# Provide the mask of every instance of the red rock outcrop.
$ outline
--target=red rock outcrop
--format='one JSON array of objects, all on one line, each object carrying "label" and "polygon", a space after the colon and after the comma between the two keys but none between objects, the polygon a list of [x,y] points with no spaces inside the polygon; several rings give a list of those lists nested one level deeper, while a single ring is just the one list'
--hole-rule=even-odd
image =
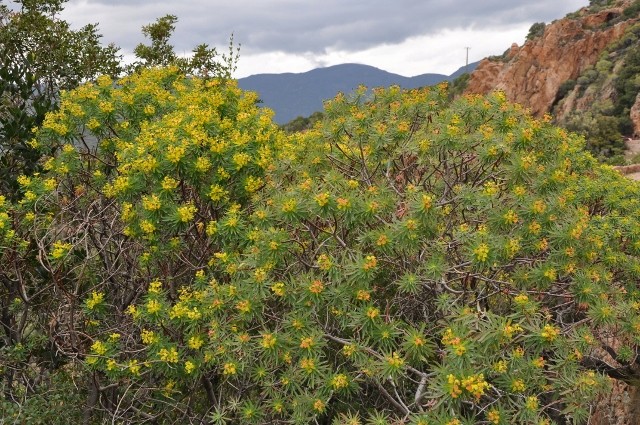
[{"label": "red rock outcrop", "polygon": [[635,102],[630,111],[630,117],[634,127],[634,135],[636,138],[640,137],[640,92],[636,98]]},{"label": "red rock outcrop", "polygon": [[472,74],[465,92],[485,94],[495,89],[503,90],[510,101],[519,103],[530,109],[533,114],[539,116],[550,111],[561,84],[570,79],[575,79],[587,68],[594,65],[605,48],[613,41],[621,37],[629,23],[625,21],[612,25],[606,24],[622,13],[622,8],[618,7],[591,14],[588,8],[582,9],[577,17],[562,19],[547,25],[543,35],[527,42],[520,49],[513,45],[505,57],[498,59],[484,59]]}]

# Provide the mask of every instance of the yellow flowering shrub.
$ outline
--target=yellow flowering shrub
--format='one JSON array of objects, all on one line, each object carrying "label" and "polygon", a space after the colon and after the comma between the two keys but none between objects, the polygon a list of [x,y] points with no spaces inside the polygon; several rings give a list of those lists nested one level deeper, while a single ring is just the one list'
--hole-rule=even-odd
[{"label": "yellow flowering shrub", "polygon": [[[579,422],[605,381],[599,341],[614,334],[630,348],[638,344],[640,255],[640,189],[581,151],[582,139],[527,115],[519,106],[507,103],[502,93],[448,100],[446,85],[415,90],[361,88],[352,95],[341,94],[325,104],[325,119],[309,131],[285,137],[272,122],[269,112],[256,107],[257,96],[243,92],[230,80],[187,78],[170,68],[143,71],[112,84],[86,85],[61,97],[61,111],[48,117],[47,130],[35,135],[45,154],[43,175],[20,177],[23,198],[12,211],[21,221],[0,210],[0,231],[18,221],[20,230],[37,236],[42,267],[55,279],[56,292],[73,294],[82,306],[79,320],[68,327],[81,343],[67,346],[134,412],[168,421],[187,409],[202,422],[219,413],[235,423],[327,423],[337,418],[371,418],[410,423],[528,423],[546,419]],[[76,139],[77,149],[64,143]]]}]

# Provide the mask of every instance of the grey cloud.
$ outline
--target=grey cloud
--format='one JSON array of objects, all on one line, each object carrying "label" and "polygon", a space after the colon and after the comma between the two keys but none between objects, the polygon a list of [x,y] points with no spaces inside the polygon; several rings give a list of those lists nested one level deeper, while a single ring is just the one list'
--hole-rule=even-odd
[{"label": "grey cloud", "polygon": [[[588,0],[540,0],[536,1],[510,0],[351,0],[326,0],[322,2],[298,0],[241,0],[229,1],[185,0],[180,2],[149,0],[72,0],[67,4],[68,14],[64,17],[80,24],[98,21],[106,42],[113,41],[127,52],[143,40],[140,31],[142,25],[168,13],[177,15],[179,20],[173,41],[178,52],[189,51],[198,44],[224,45],[232,32],[245,50],[255,53],[274,51],[302,54],[307,53],[322,53],[330,49],[356,51],[384,43],[390,44],[399,43],[413,36],[434,34],[446,28],[492,28],[520,23],[552,20],[587,4]],[[94,9],[101,15],[92,15],[90,11]]]}]

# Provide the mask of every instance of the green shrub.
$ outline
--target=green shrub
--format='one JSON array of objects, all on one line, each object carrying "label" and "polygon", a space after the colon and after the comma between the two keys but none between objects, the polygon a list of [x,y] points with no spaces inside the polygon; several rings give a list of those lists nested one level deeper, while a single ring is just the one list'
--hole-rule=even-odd
[{"label": "green shrub", "polygon": [[526,37],[526,40],[532,40],[541,37],[544,33],[546,26],[547,25],[543,22],[535,22],[530,28],[528,33]]},{"label": "green shrub", "polygon": [[[264,111],[255,108],[255,96],[238,90],[233,81],[186,78],[172,69],[156,69],[113,83],[108,78],[66,94],[59,113],[49,115],[35,142],[49,155],[41,175],[20,178],[24,198],[11,209],[17,237],[33,236],[42,264],[56,278],[56,287],[75,292],[79,301],[66,334],[83,342],[69,347],[93,375],[89,391],[99,391],[98,402],[90,412],[95,420],[174,423],[338,423],[362,418],[372,423],[516,423],[582,421],[589,416],[589,404],[606,386],[605,374],[629,381],[638,379],[638,371],[623,361],[636,349],[640,326],[640,293],[637,289],[640,266],[640,188],[582,151],[582,138],[528,116],[521,107],[508,104],[503,93],[449,100],[446,85],[418,90],[375,89],[371,99],[363,87],[351,96],[339,95],[325,106],[324,120],[310,131],[283,136]],[[604,360],[601,347],[615,335],[620,365]],[[90,131],[100,141],[96,150],[74,148]]]}]

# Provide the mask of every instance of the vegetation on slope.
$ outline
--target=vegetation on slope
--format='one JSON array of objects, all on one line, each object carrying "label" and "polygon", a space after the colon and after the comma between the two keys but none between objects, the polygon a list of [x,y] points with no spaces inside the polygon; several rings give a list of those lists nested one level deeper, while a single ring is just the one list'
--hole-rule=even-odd
[{"label": "vegetation on slope", "polygon": [[[588,69],[575,81],[571,80],[564,83],[558,93],[556,103],[571,96],[573,104],[583,102],[585,106],[559,117],[558,123],[570,130],[584,135],[587,141],[587,147],[594,155],[607,162],[623,163],[624,137],[632,136],[634,131],[630,116],[630,111],[640,90],[640,82],[637,77],[640,73],[640,44],[638,40],[640,36],[640,24],[635,24],[628,28],[623,37],[610,45],[605,51],[596,65]],[[624,9],[622,16],[629,18],[636,18],[640,7],[640,2],[636,1]]]}]

